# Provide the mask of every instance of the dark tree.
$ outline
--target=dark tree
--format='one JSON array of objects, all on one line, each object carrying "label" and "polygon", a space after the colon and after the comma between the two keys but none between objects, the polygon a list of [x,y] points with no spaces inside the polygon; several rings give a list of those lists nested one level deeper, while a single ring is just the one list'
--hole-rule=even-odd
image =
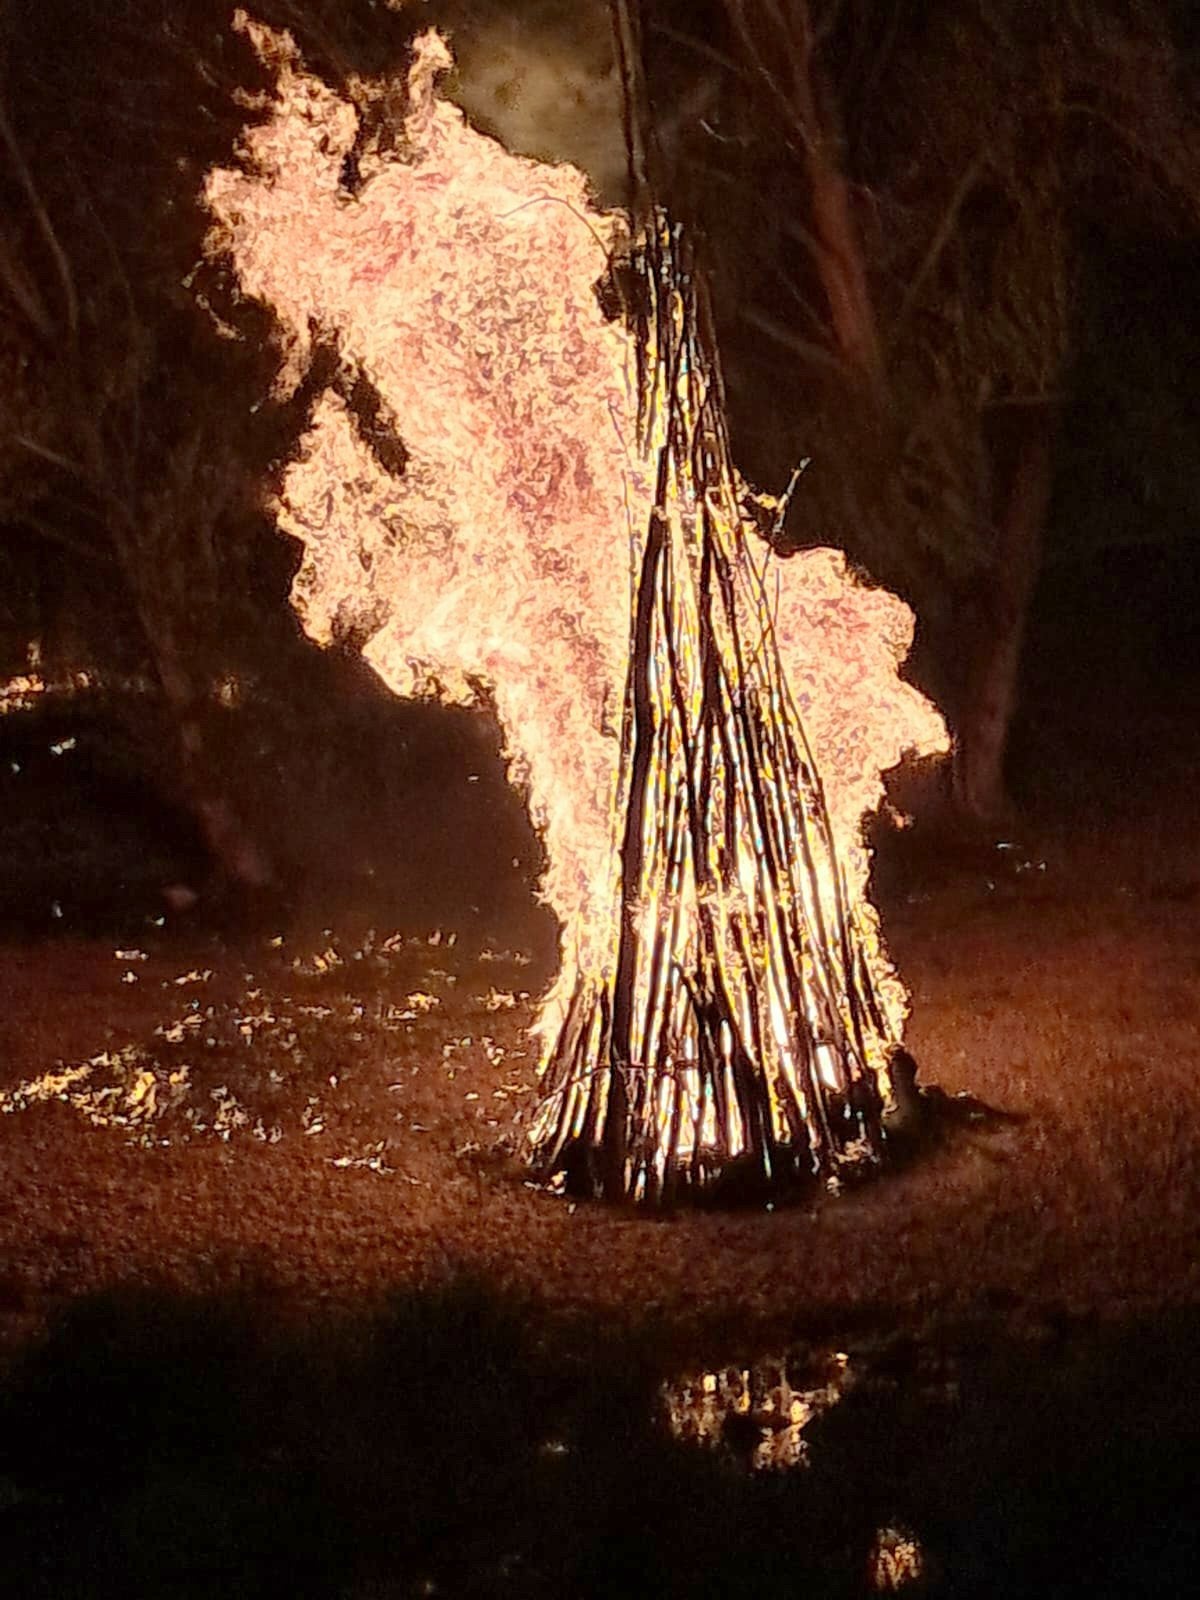
[{"label": "dark tree", "polygon": [[750,477],[774,485],[801,459],[809,459],[788,533],[801,542],[838,542],[915,604],[923,626],[927,675],[956,730],[955,797],[967,814],[988,818],[1005,809],[1004,751],[1015,702],[1025,616],[1040,564],[1059,424],[1081,331],[1080,261],[1087,237],[1195,237],[1200,230],[1200,128],[1180,9],[1157,2],[909,5],[903,0],[709,0],[705,5],[633,0],[616,8],[631,24],[658,157],[657,184],[668,205],[700,232],[712,281],[730,390],[735,453]]}]

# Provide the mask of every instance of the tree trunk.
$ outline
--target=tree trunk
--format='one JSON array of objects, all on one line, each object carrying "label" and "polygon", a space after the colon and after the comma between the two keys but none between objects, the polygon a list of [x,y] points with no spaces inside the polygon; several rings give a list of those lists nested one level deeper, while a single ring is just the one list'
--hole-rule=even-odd
[{"label": "tree trunk", "polygon": [[844,365],[851,389],[878,404],[885,392],[882,352],[860,235],[854,215],[851,191],[842,163],[838,101],[820,61],[817,40],[807,0],[797,0],[791,8],[765,7],[745,13],[741,6],[728,6],[728,15],[754,77],[775,95],[791,138],[803,153],[809,192],[810,249],[813,267],[826,301],[834,350]]},{"label": "tree trunk", "polygon": [[819,245],[817,268],[828,305],[837,348],[857,383],[876,399],[881,397],[884,390],[882,357],[860,240],[854,221],[846,179],[838,164],[829,156],[827,135],[820,133],[809,160],[814,232]]},{"label": "tree trunk", "polygon": [[995,555],[963,634],[969,662],[964,693],[957,720],[954,766],[955,803],[966,816],[979,821],[997,820],[1010,809],[1003,771],[1009,732],[1016,705],[1021,654],[1028,609],[1040,567],[1044,527],[1052,484],[1054,423],[1044,407],[1020,409],[1008,472],[998,471]]},{"label": "tree trunk", "polygon": [[180,772],[185,803],[213,860],[231,884],[243,889],[260,890],[268,887],[276,880],[270,861],[213,778],[201,714],[201,703],[165,622],[158,621],[147,629],[167,710],[175,726],[179,744]]}]

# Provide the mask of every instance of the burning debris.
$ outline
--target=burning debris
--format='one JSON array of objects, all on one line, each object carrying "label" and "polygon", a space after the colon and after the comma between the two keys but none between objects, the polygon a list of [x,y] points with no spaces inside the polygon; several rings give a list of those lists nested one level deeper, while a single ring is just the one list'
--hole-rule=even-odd
[{"label": "burning debris", "polygon": [[[232,973],[197,967],[182,971],[164,953],[117,947],[109,953],[117,963],[137,961],[143,991],[126,1011],[136,1038],[78,1060],[59,1059],[0,1090],[0,1119],[61,1105],[88,1124],[145,1151],[216,1142],[230,1147],[306,1143],[318,1160],[336,1169],[412,1183],[418,1180],[394,1163],[402,1130],[427,1131],[412,1115],[436,1097],[448,1123],[438,1123],[438,1140],[462,1145],[465,1132],[499,1127],[502,1105],[512,1114],[535,1087],[524,1079],[523,1036],[518,1019],[497,1019],[488,983],[456,985],[456,975],[431,966],[453,937],[440,932],[424,940],[398,934],[379,940],[370,929],[360,944],[336,939],[342,959],[332,971],[280,951],[257,972]],[[461,1032],[435,1054],[447,1004]],[[344,975],[370,967],[369,1000]],[[418,976],[442,992],[412,987]],[[111,981],[125,982],[119,964]]]},{"label": "burning debris", "polygon": [[[273,307],[282,333],[281,389],[294,390],[333,351],[341,377],[317,399],[300,453],[283,474],[277,521],[304,546],[292,604],[316,641],[353,643],[395,693],[489,705],[503,726],[510,776],[527,791],[550,858],[541,892],[563,924],[563,967],[539,1014],[543,1097],[528,1138],[534,1167],[585,1192],[653,1201],[710,1187],[730,1169],[773,1189],[876,1160],[908,998],[888,962],[867,892],[862,817],[882,799],[881,774],[910,749],[923,754],[945,747],[940,717],[898,674],[913,624],[899,600],[855,582],[839,554],[817,549],[780,563],[756,531],[785,507],[748,491],[730,462],[715,354],[686,242],[660,217],[648,238],[632,240],[624,217],[592,210],[580,173],[516,158],[470,129],[432,85],[451,58],[435,33],[416,41],[401,139],[364,149],[358,110],[304,70],[291,39],[238,17],[277,77],[276,93],[243,140],[243,167],[209,174],[210,251],[230,258],[244,291]],[[595,288],[619,253],[630,266],[631,317],[607,316]],[[359,179],[348,193],[341,175],[353,150]],[[370,393],[370,428],[352,399]],[[378,448],[385,418],[396,448]]]}]

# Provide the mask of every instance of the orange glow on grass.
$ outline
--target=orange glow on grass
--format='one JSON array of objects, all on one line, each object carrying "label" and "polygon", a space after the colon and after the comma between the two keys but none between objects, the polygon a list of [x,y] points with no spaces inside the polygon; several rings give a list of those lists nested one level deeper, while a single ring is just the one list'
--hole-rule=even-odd
[{"label": "orange glow on grass", "polygon": [[[664,221],[654,239],[630,241],[626,217],[592,210],[580,173],[516,158],[473,130],[433,87],[451,57],[433,32],[416,41],[406,116],[392,150],[356,147],[360,112],[304,70],[291,39],[238,17],[277,76],[275,94],[243,139],[242,166],[209,174],[210,252],[230,257],[243,291],[272,307],[282,332],[279,387],[295,389],[320,343],[336,349],[344,382],[319,396],[299,454],[282,475],[278,524],[304,546],[291,600],[306,630],[321,644],[349,637],[396,694],[495,706],[512,780],[525,788],[550,861],[540,891],[563,925],[563,966],[537,1018],[546,1092],[530,1143],[542,1170],[556,1171],[576,1144],[605,1149],[607,1192],[657,1198],[683,1169],[702,1184],[720,1161],[750,1153],[770,1179],[783,1151],[825,1174],[878,1140],[878,1107],[908,1005],[867,898],[862,819],[882,798],[881,774],[905,753],[945,748],[941,718],[897,673],[911,641],[912,616],[894,596],[859,585],[833,550],[775,560],[750,526],[750,495],[728,460],[718,386],[678,236]],[[645,311],[639,331],[606,317],[594,289],[619,249],[630,252]],[[344,394],[365,382],[403,441],[402,471],[373,448]],[[352,148],[360,176],[353,195],[341,183]]]}]

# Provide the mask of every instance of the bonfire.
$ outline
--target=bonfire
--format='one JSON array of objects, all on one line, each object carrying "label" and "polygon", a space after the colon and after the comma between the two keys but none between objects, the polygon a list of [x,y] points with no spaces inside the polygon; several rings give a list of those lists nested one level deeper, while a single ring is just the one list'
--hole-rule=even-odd
[{"label": "bonfire", "polygon": [[881,774],[904,755],[945,748],[940,716],[898,673],[912,639],[912,616],[897,598],[858,582],[839,553],[815,548],[783,561],[770,544],[785,505],[748,489],[731,464],[714,343],[687,240],[659,213],[637,234],[623,214],[594,210],[581,173],[517,158],[475,131],[435,90],[450,54],[436,32],[415,41],[403,123],[388,140],[365,137],[364,108],[390,86],[355,84],[352,102],[307,72],[290,37],[237,17],[277,77],[234,167],[209,174],[210,252],[231,262],[242,292],[271,307],[280,333],[279,389],[297,391],[321,357],[332,374],[277,492],[277,523],[304,547],[291,600],[316,641],[354,645],[395,694],[488,705],[501,722],[511,780],[524,787],[550,863],[539,890],[562,924],[562,967],[537,1016],[542,1095],[526,1152],[537,1173],[581,1192],[653,1202],[712,1187],[733,1170],[772,1190],[876,1164],[907,1005],[868,899],[863,819],[882,799]]}]

